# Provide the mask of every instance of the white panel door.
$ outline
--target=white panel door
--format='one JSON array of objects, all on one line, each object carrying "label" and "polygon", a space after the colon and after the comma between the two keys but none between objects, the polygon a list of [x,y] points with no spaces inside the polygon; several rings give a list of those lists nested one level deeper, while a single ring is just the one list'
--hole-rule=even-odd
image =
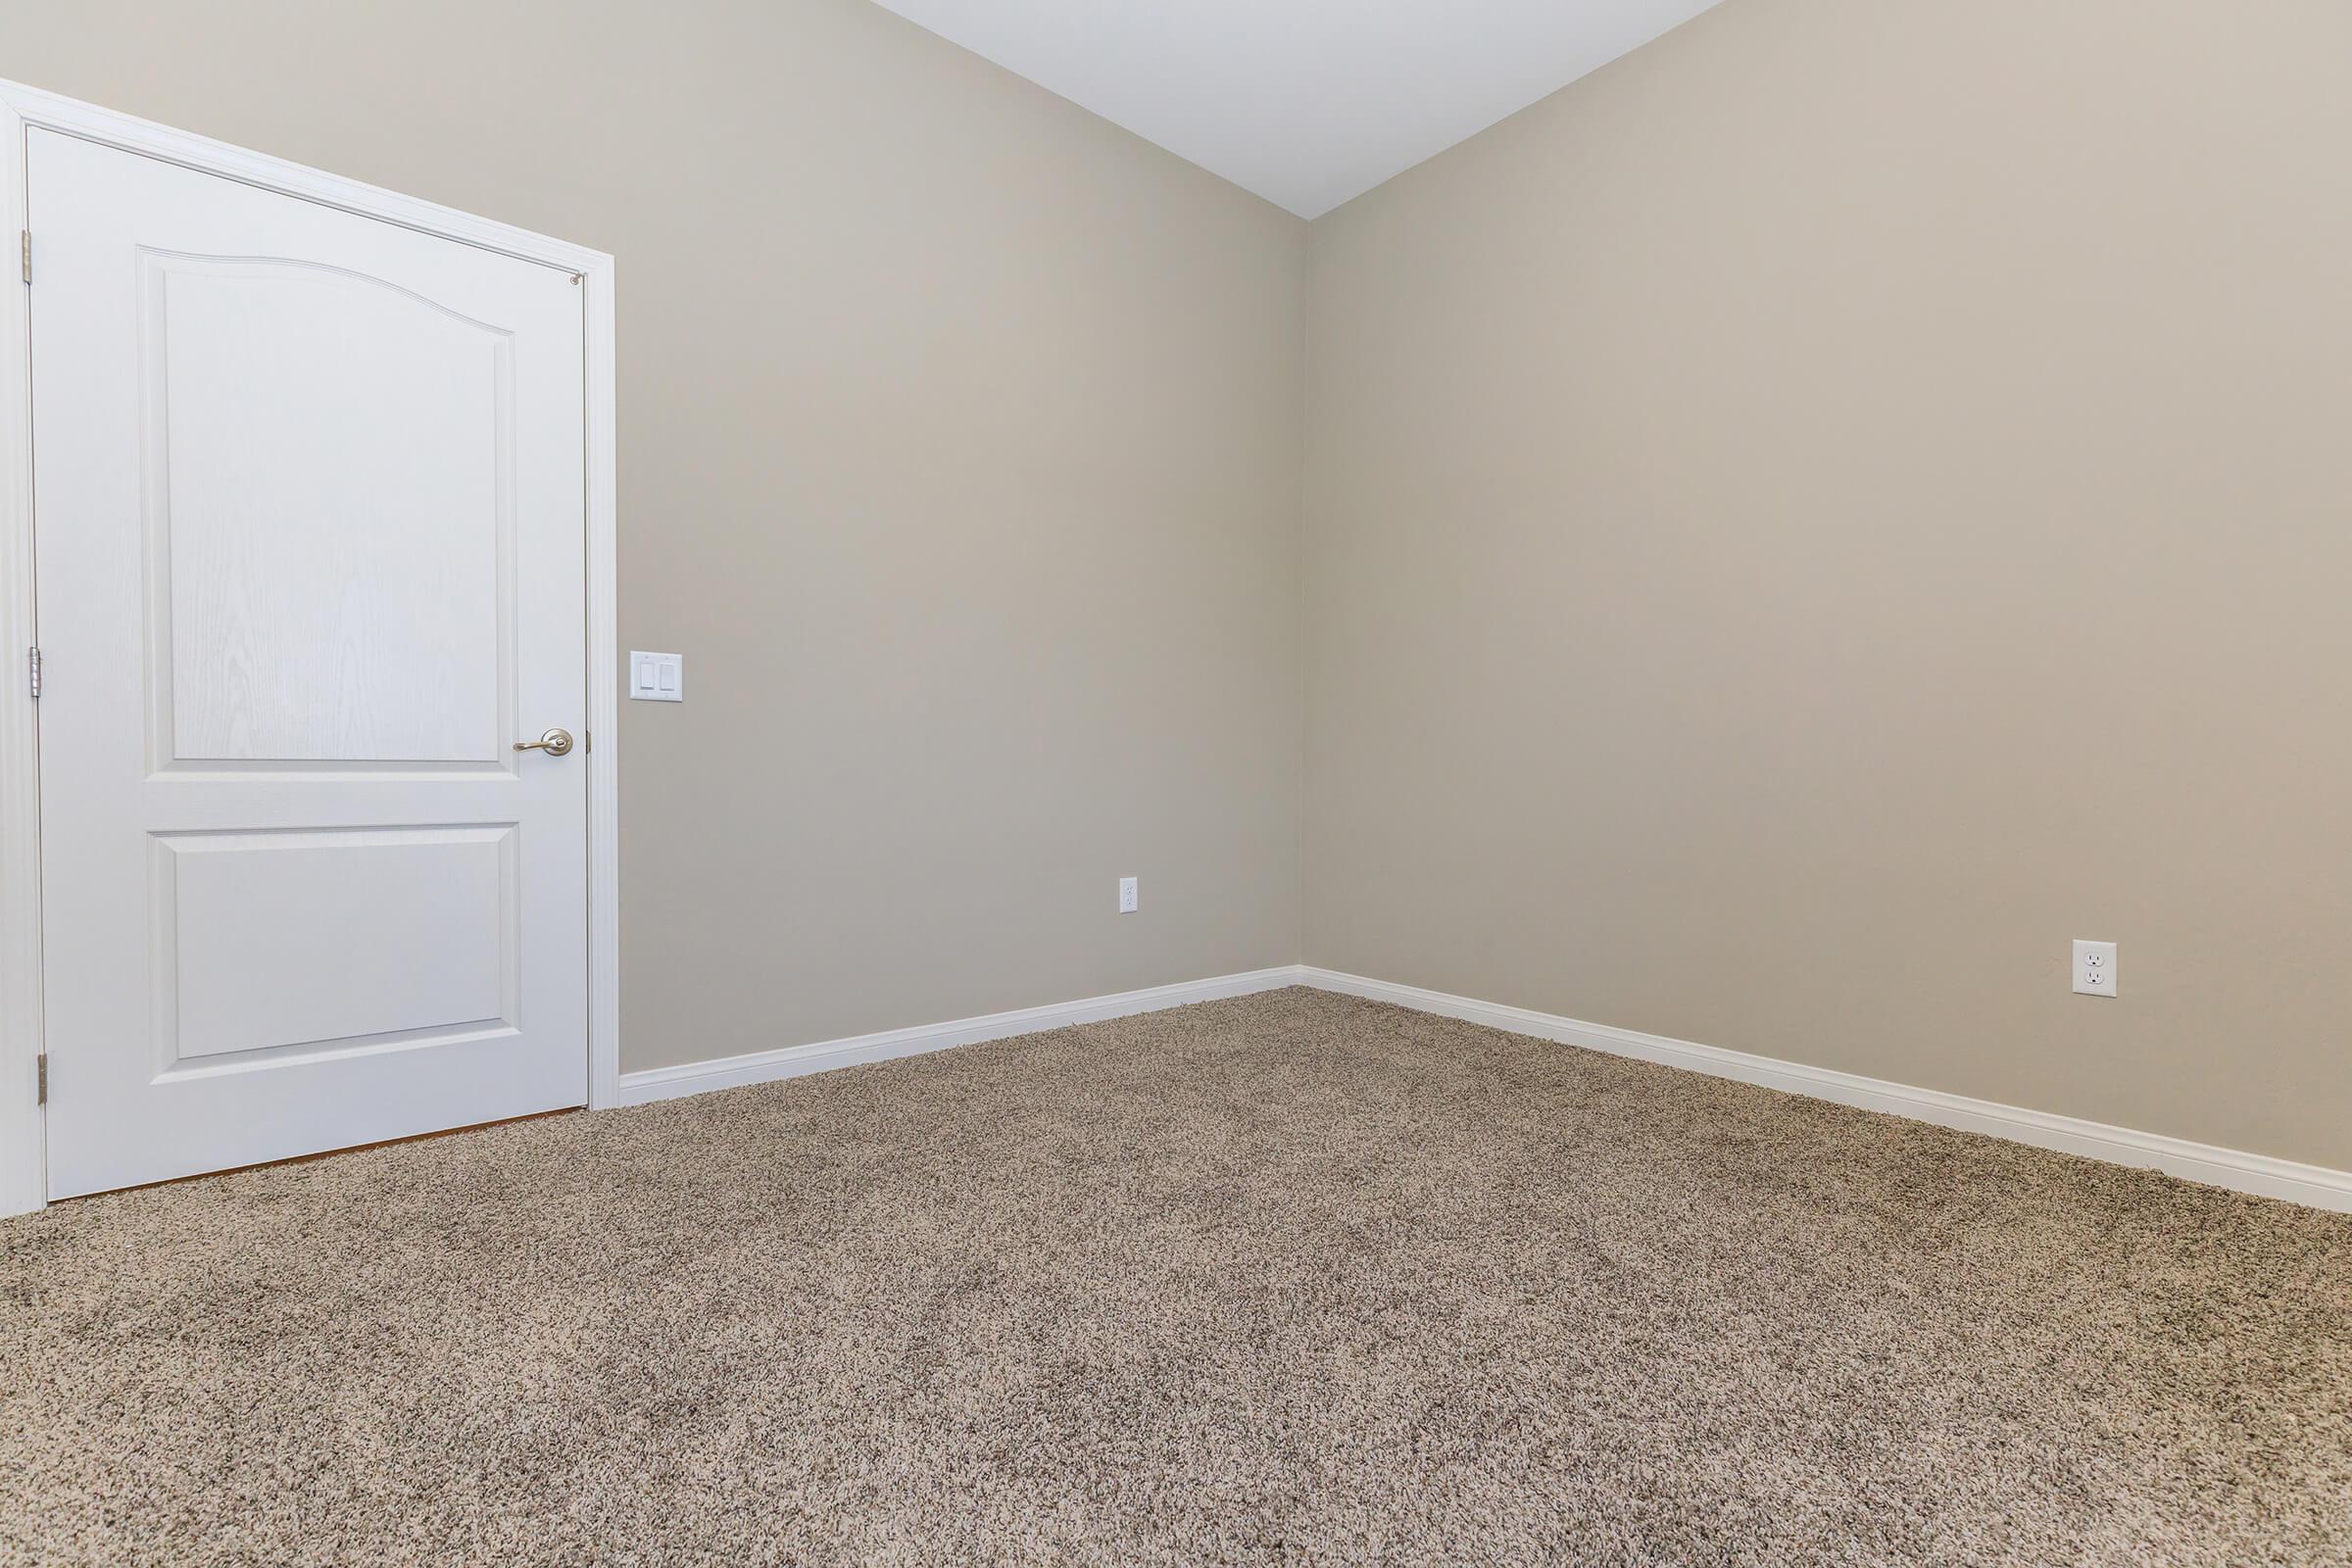
[{"label": "white panel door", "polygon": [[32,312],[44,968],[50,1196],[64,1197],[581,1103],[586,1092],[586,770],[582,757],[514,750],[514,742],[585,727],[582,315],[578,289],[564,271],[38,128],[29,133],[28,205],[40,262]]}]

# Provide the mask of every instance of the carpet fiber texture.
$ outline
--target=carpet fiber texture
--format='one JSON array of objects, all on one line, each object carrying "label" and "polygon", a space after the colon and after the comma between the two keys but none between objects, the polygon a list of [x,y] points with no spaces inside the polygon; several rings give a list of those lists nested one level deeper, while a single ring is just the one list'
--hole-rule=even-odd
[{"label": "carpet fiber texture", "polygon": [[1487,1563],[2352,1564],[2352,1220],[1311,991],[1289,990],[624,1111],[564,1117],[67,1204],[0,1226],[0,1560],[47,1564]]}]

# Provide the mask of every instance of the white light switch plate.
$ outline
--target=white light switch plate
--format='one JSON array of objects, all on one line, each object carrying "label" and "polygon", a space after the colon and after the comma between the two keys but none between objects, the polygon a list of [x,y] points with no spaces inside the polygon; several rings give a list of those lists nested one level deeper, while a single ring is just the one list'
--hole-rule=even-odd
[{"label": "white light switch plate", "polygon": [[2077,940],[2073,943],[2074,968],[2073,991],[2078,994],[2100,996],[2117,996],[2117,945],[2112,942]]},{"label": "white light switch plate", "polygon": [[677,654],[632,651],[629,657],[630,679],[628,694],[633,700],[682,702],[682,656]]}]

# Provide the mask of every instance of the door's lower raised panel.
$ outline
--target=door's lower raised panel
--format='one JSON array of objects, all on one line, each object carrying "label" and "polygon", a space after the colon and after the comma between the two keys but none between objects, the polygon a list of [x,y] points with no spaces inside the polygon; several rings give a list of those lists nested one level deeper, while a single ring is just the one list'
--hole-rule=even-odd
[{"label": "door's lower raised panel", "polygon": [[333,1054],[443,1044],[453,1035],[508,1032],[519,1026],[519,828],[508,824],[153,834],[152,973],[157,1075],[316,1061]]}]

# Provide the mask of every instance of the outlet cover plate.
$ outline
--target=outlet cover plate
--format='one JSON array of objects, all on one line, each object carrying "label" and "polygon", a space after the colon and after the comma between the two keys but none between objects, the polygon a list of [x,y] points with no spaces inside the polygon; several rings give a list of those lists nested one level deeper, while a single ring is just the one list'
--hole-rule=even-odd
[{"label": "outlet cover plate", "polygon": [[2073,944],[2073,992],[2077,994],[2111,997],[2118,995],[2117,966],[2117,944],[2113,942],[2076,940]]}]

